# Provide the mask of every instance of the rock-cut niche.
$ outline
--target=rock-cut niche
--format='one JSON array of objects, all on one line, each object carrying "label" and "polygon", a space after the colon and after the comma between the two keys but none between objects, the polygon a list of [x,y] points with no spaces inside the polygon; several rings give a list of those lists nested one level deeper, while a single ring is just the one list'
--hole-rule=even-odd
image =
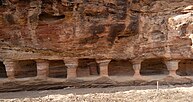
[{"label": "rock-cut niche", "polygon": [[0,0],[0,6],[2,6],[3,5],[2,0]]},{"label": "rock-cut niche", "polygon": [[7,78],[6,69],[4,64],[2,64],[4,63],[0,61],[0,78]]},{"label": "rock-cut niche", "polygon": [[60,20],[65,18],[65,15],[54,15],[43,12],[39,15],[39,20],[42,21],[53,21]]}]

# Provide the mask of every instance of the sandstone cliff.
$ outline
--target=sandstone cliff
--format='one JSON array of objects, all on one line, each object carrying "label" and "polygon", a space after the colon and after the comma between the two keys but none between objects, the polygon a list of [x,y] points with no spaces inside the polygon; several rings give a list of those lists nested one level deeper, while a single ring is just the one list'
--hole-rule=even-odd
[{"label": "sandstone cliff", "polygon": [[28,90],[39,89],[61,88],[71,86],[88,87],[102,85],[106,86],[113,85],[138,85],[155,84],[157,80],[162,84],[173,84],[192,83],[193,67],[193,55],[192,51],[193,35],[193,0],[0,0],[0,87],[0,91]]},{"label": "sandstone cliff", "polygon": [[91,58],[106,58],[127,59],[150,58],[156,57],[173,58],[192,58],[191,43],[191,37],[193,25],[193,0],[0,0],[0,7],[0,58],[2,60],[7,58],[24,59],[33,59],[45,57],[46,58],[70,57]]}]

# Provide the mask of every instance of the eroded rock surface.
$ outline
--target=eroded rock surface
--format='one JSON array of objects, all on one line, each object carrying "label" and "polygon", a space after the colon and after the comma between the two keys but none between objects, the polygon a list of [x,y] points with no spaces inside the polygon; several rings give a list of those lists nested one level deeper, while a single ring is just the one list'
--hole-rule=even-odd
[{"label": "eroded rock surface", "polygon": [[[5,71],[5,66],[8,78],[13,78],[21,73],[18,66],[25,68],[27,66],[37,66],[37,72],[32,68],[23,70],[23,73],[33,71],[33,73],[29,73],[28,77],[36,76],[34,73],[40,78],[48,76],[55,77],[66,77],[89,76],[89,73],[96,75],[103,73],[103,74],[108,75],[108,65],[111,59],[120,60],[130,60],[131,64],[127,64],[135,69],[130,73],[135,73],[136,77],[140,79],[140,64],[143,60],[150,59],[156,59],[161,60],[158,64],[170,60],[169,64],[156,66],[164,66],[164,70],[168,68],[170,74],[168,75],[176,76],[175,72],[178,68],[172,69],[173,65],[178,67],[178,63],[181,60],[189,60],[190,62],[181,67],[188,67],[185,65],[191,65],[191,60],[193,56],[192,52],[193,32],[193,0],[0,0],[0,54],[1,68],[2,72]],[[58,65],[51,62],[41,61],[44,60],[57,60]],[[193,75],[184,68],[179,70],[186,70],[185,75]],[[88,74],[84,68],[85,67],[89,67]],[[116,65],[116,68],[121,68],[116,63],[110,66]],[[36,64],[30,63],[31,60],[36,61]],[[54,69],[48,71],[47,67]],[[18,60],[23,64],[18,65]],[[77,74],[77,71],[82,71],[82,73]],[[60,73],[60,75],[54,75],[54,73]],[[152,72],[143,71],[145,73],[150,73]],[[192,71],[192,67],[187,70]],[[5,77],[7,76],[2,74],[1,76]],[[83,62],[79,61],[84,58]],[[146,68],[150,71],[153,69]],[[25,62],[21,62],[27,60],[26,65]],[[111,73],[116,73],[116,69],[115,71]],[[51,76],[47,74],[52,73]],[[74,58],[71,60],[68,58]],[[100,61],[101,59],[106,61]],[[149,66],[144,64],[143,66]],[[61,71],[60,68],[64,68]]]},{"label": "eroded rock surface", "polygon": [[[186,57],[190,58],[192,56],[191,47],[191,39],[188,38],[192,33],[192,10],[193,8],[191,0],[158,0],[154,1],[150,0],[80,0],[29,0],[26,1],[22,0],[1,0],[1,7],[0,22],[1,32],[0,30],[1,37],[0,41],[1,45],[1,59],[10,58],[9,53],[16,51],[20,53],[27,52],[33,56],[33,53],[43,54],[41,57],[45,56],[46,52],[53,55],[60,55],[60,57],[78,57],[109,58],[132,59],[139,57],[147,58],[156,56],[163,57],[167,52],[167,46],[169,46],[171,56],[178,57]],[[17,56],[22,59],[25,59],[25,56]]]}]

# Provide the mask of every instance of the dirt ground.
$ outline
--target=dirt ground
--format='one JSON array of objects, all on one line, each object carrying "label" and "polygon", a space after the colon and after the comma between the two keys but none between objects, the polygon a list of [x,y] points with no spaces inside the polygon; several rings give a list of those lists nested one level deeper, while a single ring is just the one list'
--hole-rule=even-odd
[{"label": "dirt ground", "polygon": [[173,86],[160,86],[158,90],[156,86],[151,85],[147,86],[127,86],[119,87],[99,88],[77,88],[79,89],[73,88],[67,88],[58,90],[54,90],[34,91],[26,91],[18,92],[0,93],[0,102],[102,102],[152,102],[192,102],[193,100],[193,85]]}]

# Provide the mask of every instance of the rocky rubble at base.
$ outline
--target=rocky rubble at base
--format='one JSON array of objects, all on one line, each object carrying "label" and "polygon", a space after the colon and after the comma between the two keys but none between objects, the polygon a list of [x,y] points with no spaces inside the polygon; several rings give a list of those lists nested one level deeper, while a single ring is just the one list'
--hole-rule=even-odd
[{"label": "rocky rubble at base", "polygon": [[[103,89],[99,89],[101,92],[101,93],[89,93],[88,91],[88,94],[77,94],[71,93],[73,94],[67,94],[63,95],[61,94],[57,94],[53,93],[45,96],[34,98],[23,98],[5,99],[0,99],[0,101],[5,102],[46,102],[102,102],[100,101],[107,102],[158,102],[156,101],[163,102],[191,102],[193,99],[193,88],[191,87],[185,87],[187,88],[179,87],[181,88],[165,89],[158,89],[136,90],[124,91],[114,92],[102,93],[102,92]],[[95,89],[94,89],[92,90],[97,90]]]},{"label": "rocky rubble at base", "polygon": [[39,79],[30,80],[10,81],[0,83],[0,92],[7,92],[22,91],[43,90],[52,90],[56,89],[71,88],[69,87],[76,88],[103,88],[110,87],[129,86],[138,86],[153,85],[157,85],[157,81],[159,85],[185,85],[183,84],[189,85],[193,84],[193,80],[192,80],[189,78],[183,77],[185,78],[179,78],[177,79],[173,77],[167,77],[161,80],[151,80],[153,81],[147,80],[142,80],[144,79],[138,80],[127,80],[123,82],[119,82],[109,78],[110,77],[101,77],[101,78],[91,81],[87,81],[78,79],[70,80],[62,80],[58,81],[51,79],[53,80],[37,80]]}]

